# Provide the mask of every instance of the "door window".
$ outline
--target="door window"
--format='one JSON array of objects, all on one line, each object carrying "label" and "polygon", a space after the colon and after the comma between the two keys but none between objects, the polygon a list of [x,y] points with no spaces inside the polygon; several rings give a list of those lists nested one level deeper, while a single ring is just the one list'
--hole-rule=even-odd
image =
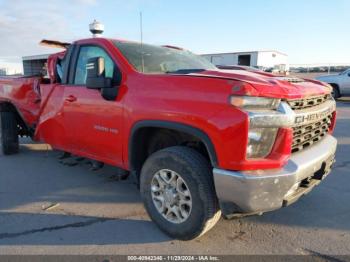
[{"label": "door window", "polygon": [[84,46],[80,48],[80,49],[76,67],[74,80],[74,84],[77,85],[85,85],[86,83],[86,77],[87,75],[86,66],[88,59],[96,57],[100,57],[104,58],[105,66],[105,77],[111,78],[113,77],[114,69],[114,62],[106,52],[106,51],[99,47],[95,46]]}]

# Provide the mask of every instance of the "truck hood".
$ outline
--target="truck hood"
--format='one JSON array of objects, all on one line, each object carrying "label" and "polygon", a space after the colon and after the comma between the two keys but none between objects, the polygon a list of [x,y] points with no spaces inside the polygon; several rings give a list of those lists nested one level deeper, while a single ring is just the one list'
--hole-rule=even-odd
[{"label": "truck hood", "polygon": [[240,70],[209,70],[205,71],[187,74],[185,75],[196,77],[205,77],[232,80],[236,80],[245,83],[244,88],[247,95],[279,98],[290,99],[294,99],[327,94],[331,93],[331,88],[327,85],[319,81],[305,79],[289,76],[288,77],[282,76],[276,76],[271,74],[267,74],[263,72],[252,72]]}]

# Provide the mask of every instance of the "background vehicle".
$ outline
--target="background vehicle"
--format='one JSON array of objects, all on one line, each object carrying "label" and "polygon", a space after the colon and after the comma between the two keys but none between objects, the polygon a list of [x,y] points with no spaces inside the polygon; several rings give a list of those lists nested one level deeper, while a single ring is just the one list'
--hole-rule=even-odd
[{"label": "background vehicle", "polygon": [[317,80],[325,82],[329,84],[333,87],[333,91],[332,93],[334,98],[339,98],[343,96],[347,96],[350,95],[350,69],[347,70],[339,74],[330,75],[320,76],[316,78]]},{"label": "background vehicle", "polygon": [[295,82],[268,74],[237,70],[220,70],[203,58],[184,50],[103,38],[90,38],[63,45],[66,50],[50,56],[47,63],[50,84],[39,77],[0,78],[0,98],[1,152],[6,155],[18,152],[18,134],[32,137],[36,141],[42,141],[57,149],[122,168],[134,175],[139,183],[141,194],[150,217],[164,232],[173,237],[186,240],[199,237],[215,225],[222,213],[227,217],[263,213],[291,204],[310,190],[329,174],[334,158],[337,143],[331,134],[335,125],[335,103],[330,94],[330,88],[318,81],[306,80]]}]

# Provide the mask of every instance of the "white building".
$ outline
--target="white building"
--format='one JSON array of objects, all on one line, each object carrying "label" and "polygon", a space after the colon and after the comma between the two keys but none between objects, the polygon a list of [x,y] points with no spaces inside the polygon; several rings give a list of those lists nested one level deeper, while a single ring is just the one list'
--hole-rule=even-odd
[{"label": "white building", "polygon": [[44,54],[40,55],[26,56],[22,57],[24,75],[39,75],[43,73],[46,69],[47,60],[50,54]]},{"label": "white building", "polygon": [[236,65],[249,66],[262,69],[274,69],[278,71],[289,71],[288,55],[274,50],[268,51],[259,51],[241,52],[223,53],[205,54],[201,55],[211,62],[216,65]]}]

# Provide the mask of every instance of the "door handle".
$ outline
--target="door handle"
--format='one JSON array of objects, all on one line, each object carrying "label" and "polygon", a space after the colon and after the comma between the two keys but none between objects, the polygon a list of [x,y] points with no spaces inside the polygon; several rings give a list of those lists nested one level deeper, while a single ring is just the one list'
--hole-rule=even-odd
[{"label": "door handle", "polygon": [[68,102],[75,102],[77,99],[75,96],[71,95],[69,95],[65,100]]}]

